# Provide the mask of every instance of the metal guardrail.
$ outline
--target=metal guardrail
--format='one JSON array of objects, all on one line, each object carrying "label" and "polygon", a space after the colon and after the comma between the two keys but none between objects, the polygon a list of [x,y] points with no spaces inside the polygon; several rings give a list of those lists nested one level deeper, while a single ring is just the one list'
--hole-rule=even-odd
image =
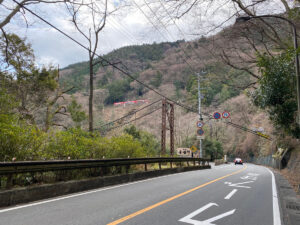
[{"label": "metal guardrail", "polygon": [[129,166],[134,165],[145,164],[145,170],[147,170],[147,164],[155,163],[159,163],[160,168],[161,170],[161,163],[171,163],[171,168],[173,163],[188,162],[193,162],[194,164],[198,163],[198,165],[209,165],[209,159],[191,158],[183,158],[165,157],[163,158],[139,158],[117,159],[107,159],[95,160],[91,159],[85,160],[64,160],[42,161],[31,161],[9,162],[4,162],[0,163],[0,175],[18,174],[23,173],[42,172],[64,170],[80,169],[91,168],[108,167],[119,166]]}]

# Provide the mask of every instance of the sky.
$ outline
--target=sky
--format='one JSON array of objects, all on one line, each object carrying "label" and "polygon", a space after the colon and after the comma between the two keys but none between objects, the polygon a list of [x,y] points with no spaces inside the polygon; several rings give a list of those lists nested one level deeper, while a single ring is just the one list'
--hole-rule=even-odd
[{"label": "sky", "polygon": [[[211,35],[221,30],[222,28],[234,23],[236,17],[231,17],[236,10],[231,1],[219,0],[212,3],[208,0],[202,0],[200,4],[180,19],[174,20],[170,18],[170,14],[175,15],[176,12],[162,0],[157,1],[151,4],[152,0],[128,0],[112,0],[107,9],[112,10],[116,7],[129,3],[131,7],[123,7],[113,15],[108,16],[106,24],[99,36],[99,45],[97,51],[98,54],[105,54],[113,50],[125,46],[147,43],[182,40],[191,40],[199,38],[203,35]],[[87,51],[29,13],[25,11],[25,15],[19,14],[13,18],[10,24],[5,27],[6,32],[13,32],[24,38],[31,43],[35,53],[38,66],[47,65],[58,65],[62,68],[70,64],[88,60],[88,53]],[[70,16],[67,11],[65,5],[45,4],[29,5],[30,9],[68,34],[86,46],[88,44],[84,37],[76,30],[70,20]],[[251,9],[261,14],[267,12],[278,13],[284,10],[279,0],[267,0],[265,4]],[[85,33],[88,33],[88,28],[91,27],[90,14],[87,10],[81,10],[82,14],[78,18],[82,21],[80,24]],[[4,18],[8,11],[4,6],[9,7],[13,4],[11,0],[5,0],[0,10],[0,18]],[[101,21],[102,16],[96,19]],[[191,3],[194,1],[188,0],[186,1]],[[104,7],[100,5],[100,10]],[[248,0],[249,4],[252,0]]]}]

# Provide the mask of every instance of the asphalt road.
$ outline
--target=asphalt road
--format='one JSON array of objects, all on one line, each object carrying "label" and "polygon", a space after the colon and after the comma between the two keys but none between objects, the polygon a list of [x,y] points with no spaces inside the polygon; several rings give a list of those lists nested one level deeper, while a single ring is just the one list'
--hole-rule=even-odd
[{"label": "asphalt road", "polygon": [[111,225],[116,224],[129,225],[182,225],[186,224],[207,225],[281,225],[278,205],[276,195],[276,186],[274,186],[273,174],[265,167],[250,165],[236,165],[221,165],[208,170],[195,171],[176,174],[105,188],[98,189],[73,195],[66,196],[0,210],[0,225]]}]

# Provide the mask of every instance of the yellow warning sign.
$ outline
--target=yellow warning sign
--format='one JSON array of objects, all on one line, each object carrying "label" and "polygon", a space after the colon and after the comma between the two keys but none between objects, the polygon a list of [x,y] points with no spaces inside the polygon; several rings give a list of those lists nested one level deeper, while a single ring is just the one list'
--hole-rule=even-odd
[{"label": "yellow warning sign", "polygon": [[190,149],[193,151],[191,152],[196,152],[197,151],[197,147],[196,147],[193,145]]}]

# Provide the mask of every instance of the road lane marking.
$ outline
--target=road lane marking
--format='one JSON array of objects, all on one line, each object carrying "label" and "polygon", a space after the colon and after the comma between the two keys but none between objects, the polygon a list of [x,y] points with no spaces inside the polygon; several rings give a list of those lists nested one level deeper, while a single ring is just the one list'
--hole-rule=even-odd
[{"label": "road lane marking", "polygon": [[273,210],[273,225],[281,225],[280,213],[278,200],[277,189],[275,181],[275,177],[273,172],[267,168],[266,168],[270,173],[272,177],[272,194]]},{"label": "road lane marking", "polygon": [[194,188],[188,190],[179,194],[164,200],[152,205],[140,210],[133,213],[117,220],[107,224],[108,225],[116,225],[126,221],[137,216],[153,209],[160,206],[165,204],[178,198],[188,194],[194,191],[206,186],[210,184],[226,178],[233,175],[240,173],[248,168],[247,167],[246,165],[245,167],[237,171],[226,175],[218,178],[214,180],[208,182],[204,184],[198,186]]},{"label": "road lane marking", "polygon": [[256,181],[258,176],[260,175],[258,174],[252,173],[248,173],[248,174],[242,177],[241,178],[241,179],[246,180],[251,180]]},{"label": "road lane marking", "polygon": [[25,208],[43,204],[49,203],[62,200],[89,194],[100,192],[108,190],[115,189],[121,187],[127,186],[139,183],[147,182],[153,180],[164,178],[166,177],[179,175],[182,173],[175,173],[177,174],[172,174],[158,177],[146,179],[146,180],[137,181],[119,185],[109,187],[105,188],[99,188],[91,191],[87,191],[76,194],[68,195],[64,197],[53,198],[53,199],[48,200],[40,201],[33,203],[17,206],[0,210],[0,213],[3,213],[9,211]]},{"label": "road lane marking", "polygon": [[234,214],[234,213],[236,209],[234,209],[225,213],[223,213],[217,216],[211,218],[204,221],[194,220],[192,218],[197,215],[204,211],[213,206],[218,206],[218,204],[214,203],[208,203],[208,204],[195,211],[180,219],[179,222],[183,222],[195,225],[215,225],[211,223],[227,216]]},{"label": "road lane marking", "polygon": [[248,188],[252,188],[248,186],[241,186],[241,184],[251,183],[255,181],[246,181],[248,182],[244,182],[232,184],[232,182],[224,182],[224,184],[229,184],[227,185],[233,187]]},{"label": "road lane marking", "polygon": [[224,199],[228,199],[227,200],[231,198],[237,191],[237,189],[233,189]]}]

